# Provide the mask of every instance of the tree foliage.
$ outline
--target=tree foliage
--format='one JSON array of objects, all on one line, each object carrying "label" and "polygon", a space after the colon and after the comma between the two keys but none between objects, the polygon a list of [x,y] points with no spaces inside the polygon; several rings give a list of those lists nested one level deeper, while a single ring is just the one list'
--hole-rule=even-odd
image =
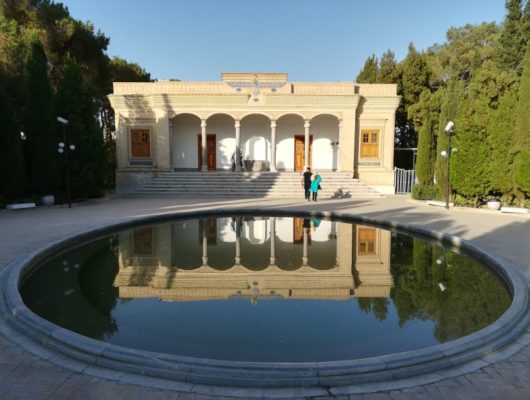
[{"label": "tree foliage", "polygon": [[26,179],[24,162],[20,132],[15,116],[14,111],[4,84],[3,74],[0,72],[0,171],[0,194],[3,194],[8,201],[14,200],[18,200],[23,196],[26,189]]},{"label": "tree foliage", "polygon": [[56,123],[54,115],[53,102],[54,102],[52,89],[48,76],[48,62],[41,41],[34,37],[30,47],[30,52],[27,64],[27,71],[26,106],[24,127],[28,142],[27,163],[31,176],[31,187],[34,193],[41,195],[54,193],[58,186],[57,177],[56,159],[58,138],[56,132]]},{"label": "tree foliage", "polygon": [[[77,65],[82,77],[83,86],[78,89],[85,103],[85,110],[91,121],[85,121],[81,124],[86,134],[98,136],[89,140],[92,145],[98,142],[104,130],[108,160],[114,161],[114,140],[112,136],[114,129],[114,116],[107,97],[112,90],[112,80],[149,81],[150,75],[138,65],[119,58],[110,59],[106,53],[109,40],[102,32],[96,31],[90,22],[82,22],[71,17],[67,8],[61,3],[57,3],[52,0],[1,0],[0,5],[0,68],[3,72],[4,85],[12,107],[14,120],[18,127],[26,133],[28,138],[24,152],[27,176],[31,185],[26,195],[52,193],[59,188],[62,164],[57,155],[58,125],[55,119],[59,113],[58,109],[54,110],[56,92],[63,83],[66,66],[73,62]],[[98,187],[86,188],[79,192],[79,196],[101,194],[103,188],[97,183]],[[93,178],[84,182],[100,182],[101,171],[99,164]],[[77,154],[81,155],[83,151],[80,147],[78,152],[71,155],[73,163]],[[111,165],[107,159],[101,166]]]},{"label": "tree foliage", "polygon": [[378,62],[376,57],[373,55],[366,60],[362,70],[361,70],[356,79],[357,83],[377,83],[379,71]]},{"label": "tree foliage", "polygon": [[514,147],[515,167],[514,179],[520,199],[523,200],[522,192],[530,197],[530,104],[530,39],[527,45],[522,78],[519,90],[519,101],[517,109],[517,117],[515,129]]},{"label": "tree foliage", "polygon": [[[402,100],[396,114],[396,147],[414,146],[418,137],[417,174],[422,193],[439,193],[445,190],[447,181],[448,159],[441,156],[442,151],[448,152],[448,137],[443,130],[448,121],[455,121],[455,127],[451,151],[451,174],[449,178],[454,193],[477,205],[490,197],[502,197],[505,202],[511,203],[516,195],[522,204],[530,194],[530,98],[530,70],[527,47],[530,37],[530,0],[507,0],[506,5],[507,14],[503,24],[485,23],[448,29],[446,42],[432,45],[425,53],[418,52],[411,44],[406,58],[396,65],[398,90]],[[429,187],[433,173],[437,186],[437,191]],[[381,62],[379,72],[382,77],[383,66]],[[386,65],[392,65],[391,59]]]},{"label": "tree foliage", "polygon": [[102,196],[105,168],[105,152],[102,132],[95,119],[96,111],[90,87],[82,75],[81,68],[71,59],[67,64],[57,94],[57,112],[68,120],[67,131],[67,145],[73,144],[75,149],[69,153],[70,175],[76,178],[71,180],[71,191],[73,199]]}]

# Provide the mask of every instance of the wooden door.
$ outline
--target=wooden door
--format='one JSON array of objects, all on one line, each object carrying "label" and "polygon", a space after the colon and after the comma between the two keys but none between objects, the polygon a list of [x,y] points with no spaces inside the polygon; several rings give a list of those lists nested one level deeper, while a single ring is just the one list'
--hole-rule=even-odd
[{"label": "wooden door", "polygon": [[151,157],[151,133],[149,129],[130,129],[131,149],[131,158],[147,158]]},{"label": "wooden door", "polygon": [[[206,149],[207,151],[207,162],[208,170],[216,170],[216,134],[208,134],[207,137]],[[198,161],[199,159],[198,166],[200,171],[202,167],[202,136],[200,133],[198,136]]]},{"label": "wooden door", "polygon": [[[305,159],[305,154],[304,135],[295,135],[294,163],[294,171],[304,171],[305,162],[304,157]],[[312,148],[313,136],[310,134],[309,161],[308,165],[312,165]]]},{"label": "wooden door", "polygon": [[379,130],[361,130],[361,149],[360,154],[361,158],[379,158]]}]

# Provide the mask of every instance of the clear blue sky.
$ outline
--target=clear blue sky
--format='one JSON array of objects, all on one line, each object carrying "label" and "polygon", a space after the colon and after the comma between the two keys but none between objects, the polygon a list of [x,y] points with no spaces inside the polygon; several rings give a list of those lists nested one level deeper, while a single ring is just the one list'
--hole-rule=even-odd
[{"label": "clear blue sky", "polygon": [[408,43],[412,41],[418,49],[424,49],[435,43],[444,42],[447,28],[489,21],[501,22],[505,16],[504,0],[150,0],[63,0],[74,18],[91,22],[111,39],[108,53],[139,63],[156,79],[219,80],[221,72],[238,71],[288,72],[290,81],[342,81],[355,79],[366,58],[372,54],[379,56],[388,49],[393,50],[400,61],[406,54]]}]

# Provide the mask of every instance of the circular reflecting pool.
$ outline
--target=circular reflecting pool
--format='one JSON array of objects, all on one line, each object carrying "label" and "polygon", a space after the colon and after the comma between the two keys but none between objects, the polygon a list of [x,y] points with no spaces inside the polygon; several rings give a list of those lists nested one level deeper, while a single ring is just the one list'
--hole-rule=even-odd
[{"label": "circular reflecting pool", "polygon": [[102,237],[55,256],[34,270],[20,290],[26,305],[37,314],[58,325],[86,336],[121,346],[170,354],[225,360],[293,362],[351,360],[422,348],[465,336],[494,322],[511,304],[510,292],[493,272],[455,253],[417,238],[374,227],[310,218],[236,216],[230,217],[182,220],[138,227]]}]

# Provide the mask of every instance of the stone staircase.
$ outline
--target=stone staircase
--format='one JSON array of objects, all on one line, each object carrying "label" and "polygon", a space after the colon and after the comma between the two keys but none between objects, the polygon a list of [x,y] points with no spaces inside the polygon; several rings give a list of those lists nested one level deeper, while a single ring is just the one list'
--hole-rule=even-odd
[{"label": "stone staircase", "polygon": [[[303,198],[303,188],[301,184],[302,175],[297,172],[240,172],[216,171],[202,172],[196,171],[182,172],[159,172],[154,178],[138,187],[131,195],[136,197],[181,196],[191,197],[214,196],[258,197],[277,198]],[[319,199],[362,198],[380,198],[384,196],[353,178],[351,172],[322,172],[322,189],[319,193]]]}]

